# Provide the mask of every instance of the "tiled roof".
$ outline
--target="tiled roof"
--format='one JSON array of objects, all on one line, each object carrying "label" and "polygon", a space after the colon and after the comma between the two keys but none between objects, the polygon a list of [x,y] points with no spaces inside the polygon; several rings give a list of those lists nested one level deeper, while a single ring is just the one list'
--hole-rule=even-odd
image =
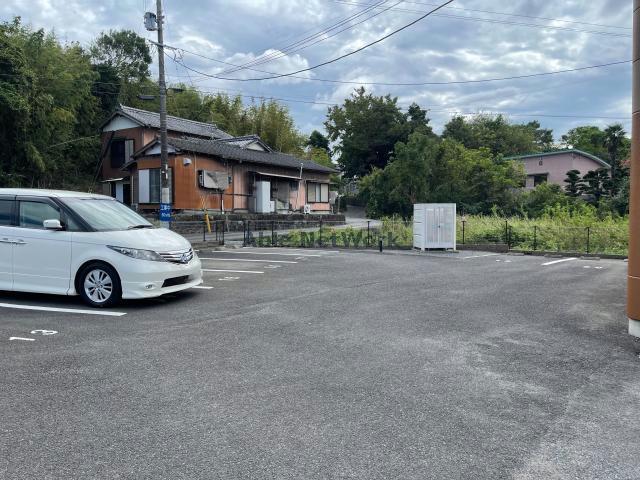
[{"label": "tiled roof", "polygon": [[[192,135],[203,136],[218,139],[225,139],[232,138],[232,136],[218,128],[213,124],[194,121],[178,117],[167,115],[167,130],[184,133]],[[160,124],[159,113],[152,112],[131,107],[121,105],[115,114],[120,113],[128,117],[132,120],[145,126],[153,128],[159,128]]]},{"label": "tiled roof", "polygon": [[[309,160],[278,152],[271,151],[267,152],[242,148],[232,144],[225,140],[221,141],[190,137],[176,138],[168,137],[168,144],[179,150],[205,154],[219,157],[225,159],[272,166],[299,169],[302,162],[303,170],[327,173],[334,173],[338,170],[321,165]],[[148,145],[136,154],[136,156],[142,156],[146,150],[156,143],[157,141]]]},{"label": "tiled roof", "polygon": [[586,152],[576,149],[565,149],[561,150],[546,152],[534,153],[522,155],[517,156],[505,157],[505,160],[520,160],[528,158],[534,158],[541,157],[552,156],[569,153],[574,153],[585,157],[590,159],[606,168],[612,168],[608,163],[596,156]]},{"label": "tiled roof", "polygon": [[244,148],[253,143],[257,142],[266,149],[270,151],[273,150],[269,146],[264,143],[258,135],[245,135],[247,136],[242,136],[225,139],[220,139],[219,141],[234,145],[239,147]]}]

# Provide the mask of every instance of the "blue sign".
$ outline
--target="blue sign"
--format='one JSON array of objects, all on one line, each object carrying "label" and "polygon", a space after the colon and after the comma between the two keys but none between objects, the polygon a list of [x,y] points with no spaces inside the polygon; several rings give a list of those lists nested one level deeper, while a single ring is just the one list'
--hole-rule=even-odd
[{"label": "blue sign", "polygon": [[171,221],[171,204],[160,204],[160,221],[164,221],[167,222]]}]

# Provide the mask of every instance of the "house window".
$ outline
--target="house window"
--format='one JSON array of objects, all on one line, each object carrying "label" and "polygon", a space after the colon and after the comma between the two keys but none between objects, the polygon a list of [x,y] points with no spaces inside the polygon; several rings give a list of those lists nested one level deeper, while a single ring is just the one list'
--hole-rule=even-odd
[{"label": "house window", "polygon": [[321,183],[309,182],[307,185],[307,203],[328,202],[329,200],[329,184],[325,183]]},{"label": "house window", "polygon": [[[161,203],[161,170],[157,168],[155,169],[150,169],[140,170],[138,173],[138,203]],[[172,202],[172,169],[170,168],[168,172],[170,189],[170,202]]]},{"label": "house window", "polygon": [[547,182],[548,178],[548,174],[536,174],[538,175],[533,175],[533,179],[534,187],[542,184]]},{"label": "house window", "polygon": [[133,155],[134,147],[134,140],[122,139],[112,141],[110,149],[110,164],[112,168],[119,168],[129,161],[131,156]]}]

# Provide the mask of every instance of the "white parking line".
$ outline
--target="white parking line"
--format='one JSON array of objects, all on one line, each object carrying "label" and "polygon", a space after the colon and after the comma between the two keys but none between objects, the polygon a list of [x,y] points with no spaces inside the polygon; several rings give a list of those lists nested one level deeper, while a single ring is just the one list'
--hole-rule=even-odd
[{"label": "white parking line", "polygon": [[252,262],[271,263],[298,264],[298,261],[269,260],[255,259],[247,259],[225,258],[214,258],[210,257],[206,258],[200,257],[200,260],[224,261],[231,262],[231,261],[240,262]]},{"label": "white parking line", "polygon": [[577,258],[575,257],[571,257],[569,258],[565,258],[548,262],[541,264],[542,266],[546,266],[569,261],[577,260]]},{"label": "white parking line", "polygon": [[190,287],[196,289],[201,289],[208,290],[213,289],[213,287],[209,286],[195,285],[197,286]]},{"label": "white parking line", "polygon": [[244,251],[215,251],[212,253],[219,254],[224,254],[222,253],[230,254],[241,254],[264,255],[268,255],[291,256],[295,256],[316,257],[320,257],[323,255],[315,254],[307,254],[303,255],[296,253],[286,253],[266,252]]},{"label": "white parking line", "polygon": [[336,254],[341,252],[337,250],[311,249],[305,248],[293,248],[273,247],[266,249],[252,248],[254,247],[248,248],[246,247],[242,249],[245,251],[249,249],[262,252],[266,252],[270,251],[273,252],[274,248],[276,248],[280,251],[297,252],[305,253],[322,254],[331,253]]},{"label": "white parking line", "polygon": [[255,271],[237,270],[217,269],[202,269],[202,271],[207,272],[218,272],[237,273],[241,273],[260,274],[264,274],[264,272],[262,271]]},{"label": "white parking line", "polygon": [[464,257],[461,258],[463,259],[479,258],[484,257],[495,256],[500,255],[497,253],[488,253],[490,254],[475,255]]},{"label": "white parking line", "polygon": [[36,340],[32,338],[14,337],[9,337],[9,341],[17,340],[22,341],[34,341]]},{"label": "white parking line", "polygon": [[123,316],[127,314],[123,312],[104,311],[99,309],[91,310],[73,309],[61,308],[47,307],[35,306],[16,304],[0,303],[0,308],[4,308],[26,310],[41,311],[65,313],[71,313],[91,315],[114,316]]}]

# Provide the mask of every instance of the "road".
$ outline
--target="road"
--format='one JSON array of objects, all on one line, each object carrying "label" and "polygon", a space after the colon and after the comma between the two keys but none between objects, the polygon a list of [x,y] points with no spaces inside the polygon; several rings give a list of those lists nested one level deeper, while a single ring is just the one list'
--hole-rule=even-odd
[{"label": "road", "polygon": [[611,260],[566,260],[480,253],[436,254],[345,252],[329,250],[245,249],[224,252],[200,251],[206,270],[204,287],[162,299],[125,303],[95,316],[75,299],[0,292],[0,478],[7,479],[421,479],[637,478],[640,467],[640,361],[627,334],[624,307],[626,262]]}]

